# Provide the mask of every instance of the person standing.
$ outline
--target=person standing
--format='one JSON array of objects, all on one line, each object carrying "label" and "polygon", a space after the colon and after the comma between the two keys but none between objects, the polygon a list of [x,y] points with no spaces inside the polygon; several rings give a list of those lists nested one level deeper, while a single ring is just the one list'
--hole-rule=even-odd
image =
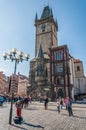
[{"label": "person standing", "polygon": [[20,97],[19,99],[18,97],[18,99],[15,104],[16,108],[16,114],[19,121],[20,122],[23,120],[22,115],[23,102]]},{"label": "person standing", "polygon": [[44,106],[46,111],[47,107],[48,109],[48,104],[49,100],[47,96],[45,99]]},{"label": "person standing", "polygon": [[73,116],[72,105],[73,102],[71,98],[69,98],[68,103],[68,110],[69,116]]},{"label": "person standing", "polygon": [[56,103],[58,112],[59,114],[61,110],[61,107],[60,100],[57,100],[57,105]]},{"label": "person standing", "polygon": [[68,104],[69,98],[67,97],[65,97],[64,101],[66,109],[67,111],[68,109]]},{"label": "person standing", "polygon": [[63,98],[60,99],[60,105],[62,111],[62,109],[64,100],[63,102]]}]

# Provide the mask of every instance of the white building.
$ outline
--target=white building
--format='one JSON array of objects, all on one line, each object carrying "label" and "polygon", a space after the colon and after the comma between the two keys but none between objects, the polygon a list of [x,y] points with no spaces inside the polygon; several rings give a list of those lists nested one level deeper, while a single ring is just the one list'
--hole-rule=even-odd
[{"label": "white building", "polygon": [[83,94],[83,96],[86,92],[86,77],[84,76],[84,72],[82,60],[81,62],[79,59],[74,59],[72,56],[70,59],[70,72],[71,76],[70,77],[70,82],[72,86],[73,84],[72,88],[72,92],[71,90],[72,95],[71,93],[73,99],[74,99],[74,95]]},{"label": "white building", "polygon": [[74,95],[81,94],[82,94],[86,93],[86,77],[83,77],[79,78],[75,78],[75,82]]}]

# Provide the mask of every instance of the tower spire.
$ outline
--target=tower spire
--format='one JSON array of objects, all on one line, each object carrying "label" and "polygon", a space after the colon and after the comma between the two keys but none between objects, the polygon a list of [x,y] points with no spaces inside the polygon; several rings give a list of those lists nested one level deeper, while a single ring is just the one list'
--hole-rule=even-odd
[{"label": "tower spire", "polygon": [[35,21],[38,20],[38,16],[36,11],[35,20]]},{"label": "tower spire", "polygon": [[50,16],[53,16],[52,7],[50,11]]}]

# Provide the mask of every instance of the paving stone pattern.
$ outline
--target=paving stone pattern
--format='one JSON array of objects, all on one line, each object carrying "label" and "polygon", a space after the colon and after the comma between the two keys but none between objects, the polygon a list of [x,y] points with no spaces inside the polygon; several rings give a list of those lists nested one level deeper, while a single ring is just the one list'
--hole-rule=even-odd
[{"label": "paving stone pattern", "polygon": [[[81,105],[74,104],[73,106],[73,110],[74,116],[69,117],[67,110],[66,111],[64,106],[60,114],[58,114],[57,108],[55,103],[49,103],[48,110],[45,110],[44,108],[44,104],[42,103],[34,103],[30,104],[28,108],[22,110],[22,115],[24,119],[25,122],[24,123],[20,125],[18,124],[14,124],[13,119],[12,120],[12,125],[10,125],[8,124],[9,120],[9,118],[10,104],[9,103],[5,103],[3,107],[0,107],[0,130],[86,130],[86,105],[80,104]],[[14,104],[13,109],[13,118],[14,118],[16,114],[16,109]]]}]

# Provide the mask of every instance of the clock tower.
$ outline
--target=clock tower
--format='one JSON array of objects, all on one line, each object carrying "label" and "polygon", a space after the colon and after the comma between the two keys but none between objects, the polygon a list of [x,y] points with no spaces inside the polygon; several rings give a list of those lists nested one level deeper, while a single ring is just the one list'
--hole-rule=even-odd
[{"label": "clock tower", "polygon": [[[30,61],[30,65],[29,80],[33,90],[37,94],[41,93],[41,94],[45,95],[45,92],[49,92],[50,90],[51,83],[50,78],[50,48],[54,48],[58,46],[58,42],[57,35],[58,28],[57,21],[54,20],[53,16],[52,9],[49,8],[49,6],[45,6],[47,7],[44,7],[42,14],[39,20],[37,15],[36,13],[35,22],[36,31],[35,42],[35,58],[34,58]],[[49,91],[46,90],[48,89]]]},{"label": "clock tower", "polygon": [[37,56],[39,50],[40,44],[41,44],[43,52],[44,53],[48,53],[49,55],[49,48],[50,48],[58,46],[58,42],[57,35],[58,28],[57,21],[54,20],[53,16],[52,9],[49,8],[49,6],[45,6],[47,7],[44,7],[42,14],[39,20],[37,14],[36,15],[35,22],[36,32],[36,36],[35,51],[35,56]]}]

